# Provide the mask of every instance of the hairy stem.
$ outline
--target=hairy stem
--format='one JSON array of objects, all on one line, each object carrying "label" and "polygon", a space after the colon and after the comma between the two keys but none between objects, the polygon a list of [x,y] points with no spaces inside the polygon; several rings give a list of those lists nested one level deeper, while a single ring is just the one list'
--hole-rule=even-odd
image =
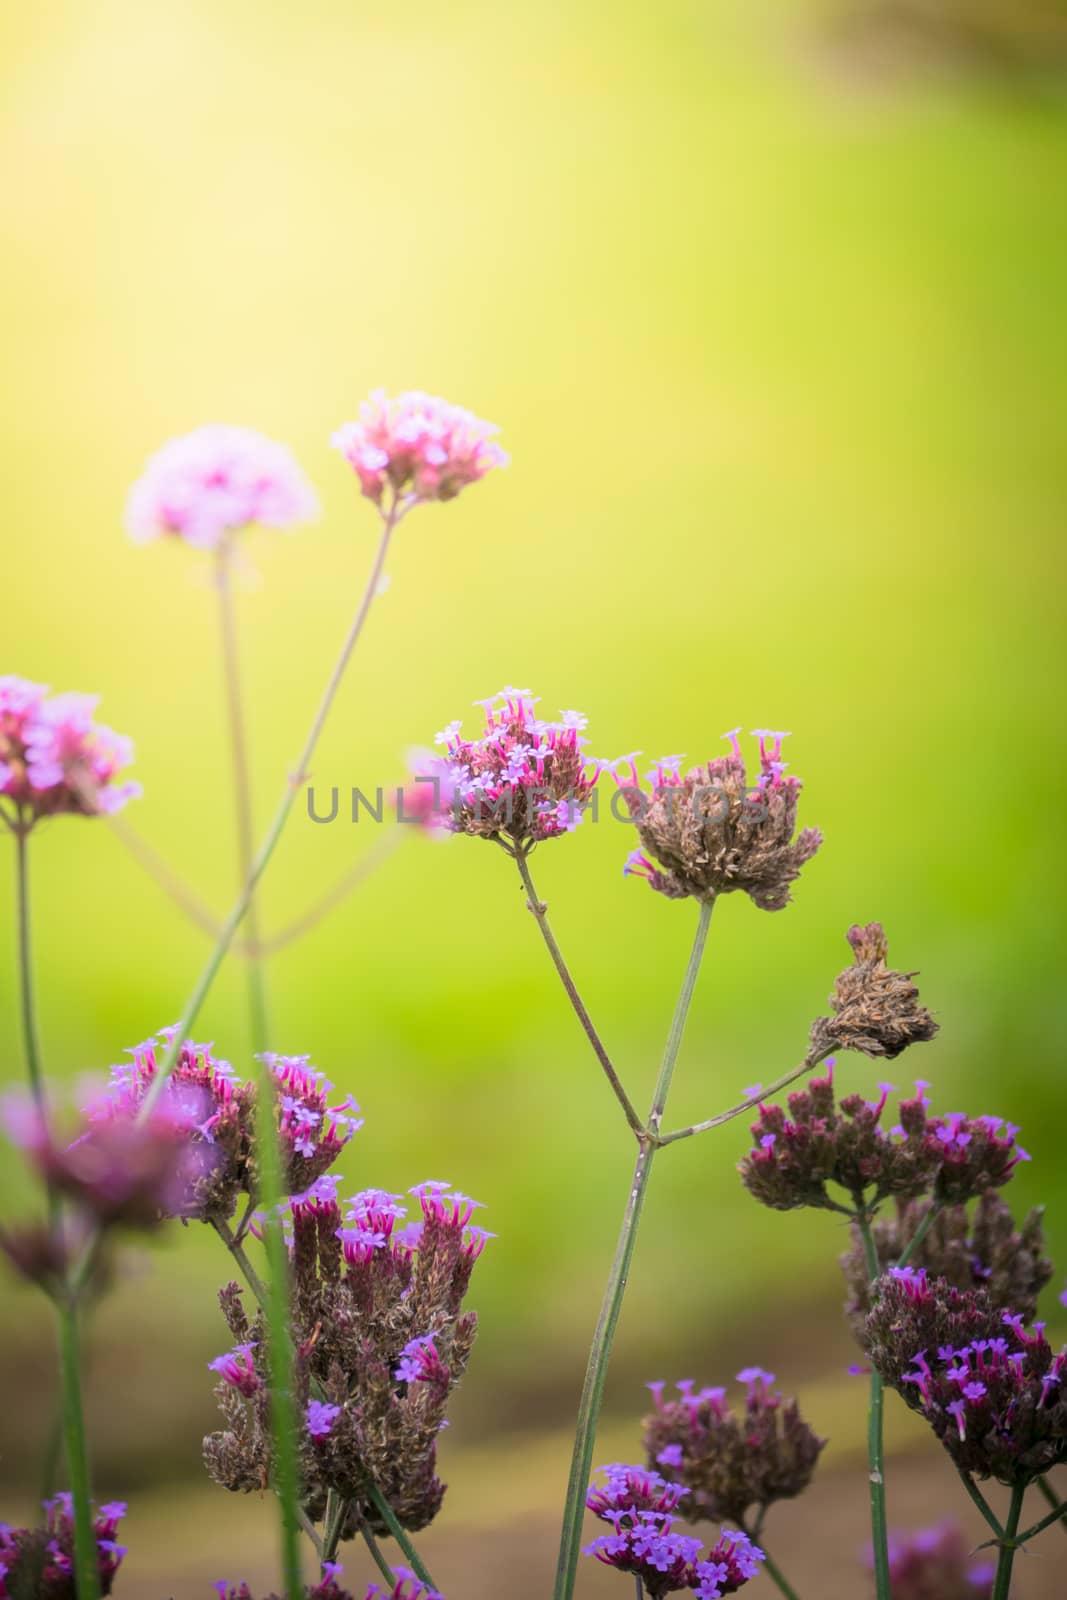
[{"label": "hairy stem", "polygon": [[[880,1374],[875,1368],[871,1374],[868,1422],[868,1451],[870,1507],[877,1600],[892,1600],[888,1547],[888,1532],[884,1470],[883,1418],[884,1408],[884,1385]],[[878,1258],[869,1218],[862,1206],[857,1209],[856,1221],[864,1246],[868,1280],[872,1285],[880,1274]]]},{"label": "hairy stem", "polygon": [[807,1072],[814,1069],[831,1051],[809,1051],[802,1062],[769,1085],[750,1095],[734,1106],[706,1120],[660,1136],[657,1141],[661,1147],[724,1125],[763,1103]]},{"label": "hairy stem", "polygon": [[194,925],[213,938],[217,938],[220,931],[220,921],[174,871],[159,853],[120,814],[105,818],[111,832],[137,863]]},{"label": "hairy stem", "polygon": [[1065,1532],[1067,1532],[1067,1505],[1061,1505],[1059,1498],[1046,1476],[1041,1476],[1036,1480],[1038,1488],[1047,1503],[1058,1515]]},{"label": "hairy stem", "polygon": [[47,1105],[40,1044],[36,1018],[33,971],[28,848],[28,830],[21,826],[14,830],[16,857],[17,928],[20,1008],[24,1055],[31,1092],[39,1115],[45,1118]]},{"label": "hairy stem", "polygon": [[[1016,1537],[1016,1544],[1020,1546],[1028,1542],[1055,1522],[1063,1523],[1063,1519],[1067,1513],[1067,1502],[1063,1503],[1056,1502],[1054,1493],[1052,1499],[1054,1503],[1051,1512]],[[1045,1480],[1041,1479],[1037,1481],[1043,1492]]]},{"label": "hairy stem", "polygon": [[[239,883],[246,886],[252,876],[254,860],[254,821],[246,723],[241,683],[232,575],[232,543],[225,537],[218,547],[215,576],[219,599],[219,618],[226,706],[233,777]],[[255,895],[249,893],[245,913],[247,948],[246,980],[253,1052],[257,1054],[268,1048],[269,1034],[265,977],[261,946],[258,903]]]},{"label": "hairy stem", "polygon": [[388,1502],[377,1485],[371,1479],[369,1487],[369,1496],[393,1538],[399,1546],[417,1577],[433,1591],[436,1587],[428,1570],[407,1533],[402,1527]]},{"label": "hairy stem", "polygon": [[998,1543],[1003,1536],[1003,1529],[998,1519],[979,1488],[969,1474],[961,1469],[957,1469],[962,1483],[966,1491],[980,1513],[995,1535]]},{"label": "hairy stem", "polygon": [[409,507],[396,501],[383,516],[382,532],[369,581],[308,731],[295,768],[291,775],[270,827],[253,860],[250,875],[223,924],[215,947],[199,976],[161,1060],[142,1107],[142,1115],[146,1115],[161,1094],[180,1051],[212,985],[283,832],[338,691],[376,595],[393,532]]},{"label": "hairy stem", "polygon": [[1021,1485],[1013,1488],[1008,1516],[1004,1528],[1004,1540],[1001,1544],[991,1600],[1009,1600],[1012,1572],[1016,1550],[1016,1538],[1026,1487]]},{"label": "hairy stem", "polygon": [[698,927],[663,1056],[649,1116],[647,1133],[641,1139],[622,1224],[589,1356],[579,1409],[564,1513],[554,1593],[555,1600],[570,1600],[574,1590],[586,1493],[589,1480],[597,1426],[610,1357],[636,1241],[638,1227],[656,1148],[656,1136],[661,1124],[678,1053],[706,943],[713,907],[711,902],[701,902]]},{"label": "hairy stem", "polygon": [[72,1296],[64,1294],[56,1302],[59,1361],[63,1395],[65,1451],[69,1486],[73,1504],[74,1541],[74,1570],[77,1600],[98,1600],[100,1589],[97,1543],[92,1514],[90,1478],[82,1393],[77,1303]]},{"label": "hairy stem", "polygon": [[759,1547],[762,1551],[764,1556],[763,1569],[779,1590],[786,1600],[800,1600],[797,1592],[786,1578],[767,1550],[765,1544],[760,1542]]},{"label": "hairy stem", "polygon": [[898,1268],[905,1266],[909,1261],[923,1241],[942,1209],[941,1203],[933,1201],[909,1243],[900,1256],[897,1263]]},{"label": "hairy stem", "polygon": [[580,996],[548,921],[546,904],[537,895],[528,864],[528,848],[520,846],[513,852],[527,896],[528,909],[532,912],[565,991],[582,1027],[632,1130],[639,1139],[645,1135],[645,1128],[623,1085]]}]

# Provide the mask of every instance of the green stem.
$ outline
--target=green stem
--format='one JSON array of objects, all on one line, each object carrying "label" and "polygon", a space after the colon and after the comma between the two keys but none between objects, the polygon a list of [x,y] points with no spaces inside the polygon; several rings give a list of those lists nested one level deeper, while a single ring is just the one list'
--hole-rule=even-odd
[{"label": "green stem", "polygon": [[254,858],[249,877],[224,922],[215,947],[196,982],[142,1104],[141,1116],[147,1116],[163,1091],[181,1049],[211,987],[284,830],[301,786],[307,779],[309,765],[352,654],[359,639],[377,591],[393,531],[411,506],[395,502],[383,516],[382,532],[368,584],[325,689],[296,764],[270,826]]},{"label": "green stem", "polygon": [[657,1143],[662,1147],[722,1126],[762,1104],[772,1096],[790,1085],[807,1072],[812,1070],[831,1053],[830,1049],[823,1051],[809,1051],[803,1061],[769,1085],[748,1096],[736,1105],[705,1120],[660,1136]]},{"label": "green stem", "polygon": [[1015,1486],[1012,1491],[1009,1513],[1004,1529],[1004,1541],[1001,1545],[991,1600],[1009,1600],[1013,1564],[1016,1551],[1016,1538],[1025,1492],[1025,1486]]},{"label": "green stem", "polygon": [[99,1600],[100,1586],[97,1544],[92,1515],[90,1479],[82,1396],[77,1304],[65,1294],[56,1304],[59,1359],[64,1405],[64,1435],[68,1477],[73,1504],[74,1538],[74,1566],[77,1600]]},{"label": "green stem", "polygon": [[[258,1196],[265,1210],[264,1241],[269,1269],[265,1311],[271,1379],[272,1456],[281,1530],[281,1555],[287,1600],[300,1600],[303,1590],[300,1553],[300,1478],[293,1350],[290,1323],[289,1263],[280,1222],[280,1208],[285,1195],[285,1178],[276,1125],[274,1083],[269,1066],[262,1058],[270,1041],[265,979],[256,897],[246,893],[247,960],[246,971],[252,1052],[257,1062],[257,1112]],[[231,544],[225,538],[219,547],[216,566],[225,691],[233,773],[239,882],[246,886],[253,878],[254,857],[252,796],[233,597]]]},{"label": "green stem", "polygon": [[[1020,1546],[1026,1543],[1057,1521],[1062,1523],[1067,1511],[1067,1503],[1060,1503],[1056,1502],[1049,1514],[1023,1532],[1017,1535],[1016,1544]],[[1039,1480],[1039,1485],[1043,1488],[1044,1480]]]},{"label": "green stem", "polygon": [[1037,1479],[1037,1487],[1049,1506],[1057,1511],[1065,1532],[1067,1532],[1067,1507],[1062,1506],[1056,1493],[1046,1476],[1042,1476]]},{"label": "green stem", "polygon": [[998,1519],[982,1493],[968,1473],[958,1468],[960,1479],[966,1491],[981,1515],[993,1532],[998,1543],[1003,1538],[1003,1529]]},{"label": "green stem", "polygon": [[645,1128],[622,1083],[579,994],[548,921],[546,904],[539,899],[529,868],[527,847],[519,846],[513,852],[527,896],[528,909],[533,913],[548,951],[570,1002],[613,1091],[622,1108],[631,1129],[640,1140],[645,1134]]},{"label": "green stem", "polygon": [[770,1555],[762,1541],[758,1545],[764,1556],[763,1569],[777,1587],[786,1600],[799,1600],[797,1592],[788,1581]]},{"label": "green stem", "polygon": [[933,1201],[930,1206],[909,1243],[900,1256],[896,1264],[898,1268],[905,1266],[913,1256],[925,1238],[942,1208],[939,1202]]},{"label": "green stem", "polygon": [[672,1077],[708,934],[714,902],[701,902],[697,931],[664,1052],[647,1125],[648,1133],[641,1138],[620,1232],[590,1352],[579,1408],[561,1535],[553,1600],[571,1600],[575,1584],[586,1493],[590,1475],[598,1421],[611,1353],[636,1241],[637,1232]]},{"label": "green stem", "polygon": [[[240,672],[232,577],[232,545],[227,537],[218,546],[216,569],[226,702],[232,765],[240,884],[247,884],[252,875],[254,860],[254,830],[251,779]],[[268,1047],[269,1026],[258,907],[255,896],[249,894],[245,914],[247,945],[247,977],[250,1026],[254,1053],[258,1054]]]},{"label": "green stem", "polygon": [[[868,1451],[870,1506],[877,1600],[892,1600],[888,1547],[888,1532],[884,1470],[883,1416],[884,1412],[884,1384],[876,1368],[871,1375],[868,1427]],[[861,1206],[856,1213],[856,1222],[863,1242],[869,1283],[873,1284],[881,1273],[869,1218]]]},{"label": "green stem", "polygon": [[28,830],[24,825],[14,829],[16,852],[16,885],[18,956],[20,988],[20,1008],[25,1062],[31,1090],[38,1113],[42,1119],[46,1116],[47,1105],[40,1044],[36,1018],[33,976],[28,846]]},{"label": "green stem", "polygon": [[406,1532],[401,1525],[388,1502],[377,1485],[371,1479],[369,1487],[369,1497],[418,1578],[432,1590],[436,1589],[433,1579]]},{"label": "green stem", "polygon": [[298,1514],[301,1502],[301,1493],[295,1394],[294,1390],[295,1364],[290,1322],[290,1271],[280,1212],[284,1186],[276,1123],[273,1078],[265,1063],[261,1063],[256,1113],[259,1192],[264,1205],[263,1239],[268,1267],[264,1312],[268,1336],[274,1485],[280,1509],[282,1566],[287,1600],[302,1600],[304,1589],[301,1570]]}]

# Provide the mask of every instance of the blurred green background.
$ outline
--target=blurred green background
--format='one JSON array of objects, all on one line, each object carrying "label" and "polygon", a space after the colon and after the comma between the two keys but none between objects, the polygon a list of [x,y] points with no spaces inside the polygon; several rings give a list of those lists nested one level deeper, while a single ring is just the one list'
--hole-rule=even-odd
[{"label": "blurred green background", "polygon": [[[233,833],[215,615],[205,559],[177,545],[134,549],[120,528],[126,487],[158,443],[207,419],[247,423],[290,442],[323,496],[323,520],[295,535],[254,535],[240,601],[259,817],[266,821],[367,575],[376,523],[328,438],[372,386],[429,388],[498,421],[514,463],[449,506],[423,509],[397,535],[391,574],[314,764],[320,786],[395,782],[406,751],[506,681],[588,712],[594,751],[712,755],[735,723],[793,728],[788,754],[827,842],[781,916],[732,897],[719,908],[668,1120],[707,1115],[797,1060],[846,951],[846,925],[878,916],[943,1023],[941,1038],[894,1074],[934,1078],[938,1106],[1010,1115],[1036,1158],[1013,1185],[1017,1203],[1049,1202],[1051,1245],[1067,1261],[1062,1163],[1063,571],[1067,106],[1052,86],[955,74],[872,82],[830,48],[804,9],[694,1],[372,6],[61,0],[4,14],[2,335],[8,363],[3,669],[102,695],[101,717],[134,736],[145,795],[129,819],[220,912],[234,890]],[[456,1457],[544,1427],[558,1440],[528,1473],[556,1496],[587,1343],[628,1180],[631,1144],[553,976],[507,861],[476,842],[412,838],[330,919],[270,972],[277,1047],[307,1053],[362,1102],[368,1120],[344,1167],[353,1187],[447,1177],[486,1202],[496,1241],[474,1279],[483,1333],[448,1446]],[[787,1385],[828,1382],[851,1357],[839,1319],[834,1220],[760,1212],[738,1187],[744,1123],[670,1151],[654,1180],[608,1393],[617,1439],[630,1437],[648,1376],[722,1377],[744,1358],[773,1364]],[[178,1013],[207,949],[102,824],[64,820],[33,839],[39,981],[48,1069],[58,1079],[98,1070]],[[226,1343],[212,1294],[225,1273],[212,1239],[192,1229],[129,1261],[94,1330],[92,1404],[97,1465],[110,1491],[198,1475],[197,1441],[215,1417],[204,1362]],[[587,1002],[638,1102],[648,1098],[695,917],[619,873],[631,836],[610,821],[537,852],[537,879]],[[47,1309],[10,1281],[4,1288],[0,1474],[15,1497],[32,1494],[51,1381]],[[264,916],[276,928],[377,842],[369,824],[314,827],[298,812],[265,885]],[[241,973],[230,965],[195,1031],[240,1066],[247,1062]],[[11,940],[0,971],[5,1078],[21,1075]],[[30,1206],[20,1166],[7,1156],[0,1179],[4,1215]],[[854,1057],[843,1080],[867,1088],[880,1073]],[[854,1446],[863,1427],[855,1401],[838,1433]]]}]

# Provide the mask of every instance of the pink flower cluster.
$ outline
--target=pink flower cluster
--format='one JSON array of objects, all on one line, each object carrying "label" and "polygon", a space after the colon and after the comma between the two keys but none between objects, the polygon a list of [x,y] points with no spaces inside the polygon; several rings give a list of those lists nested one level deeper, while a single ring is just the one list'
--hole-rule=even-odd
[{"label": "pink flower cluster", "polygon": [[361,405],[358,420],[342,425],[330,440],[357,473],[363,495],[380,505],[387,485],[399,501],[451,500],[494,468],[507,465],[508,456],[493,440],[499,429],[465,409],[420,391],[406,391],[393,398],[378,389]]},{"label": "pink flower cluster", "polygon": [[436,736],[435,744],[445,747],[445,758],[426,764],[422,776],[438,779],[437,808],[449,811],[446,825],[455,831],[488,838],[507,837],[519,846],[573,832],[590,802],[599,774],[599,764],[583,752],[588,742],[581,734],[588,720],[580,711],[564,711],[559,721],[544,721],[535,715],[536,701],[528,691],[508,686],[496,694],[476,703],[485,709],[485,726],[480,737],[468,740],[460,734],[461,722],[455,720]]},{"label": "pink flower cluster", "polygon": [[132,486],[127,503],[126,526],[133,540],[144,544],[161,536],[175,536],[196,547],[210,549],[218,546],[228,534],[253,524],[282,529],[312,519],[318,512],[317,496],[288,448],[254,430],[230,425],[204,425],[186,435],[171,440],[150,458],[141,477]]},{"label": "pink flower cluster", "polygon": [[69,692],[50,696],[47,687],[13,675],[0,676],[0,796],[12,804],[18,826],[27,827],[42,817],[63,813],[87,815],[113,814],[142,792],[139,783],[114,781],[133,760],[132,741],[91,719],[99,697]]}]

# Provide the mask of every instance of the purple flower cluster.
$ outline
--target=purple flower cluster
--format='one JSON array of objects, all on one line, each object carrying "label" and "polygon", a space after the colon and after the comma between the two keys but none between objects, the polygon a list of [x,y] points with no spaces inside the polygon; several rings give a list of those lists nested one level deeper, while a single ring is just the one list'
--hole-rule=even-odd
[{"label": "purple flower cluster", "polygon": [[[366,1591],[364,1600],[444,1600],[438,1591],[428,1588],[407,1567],[394,1567],[393,1572],[395,1581],[388,1590],[377,1584],[371,1584]],[[343,1570],[339,1563],[326,1561],[322,1565],[320,1583],[305,1588],[305,1600],[353,1600],[353,1595],[341,1586]],[[254,1600],[247,1584],[232,1585],[224,1580],[213,1585],[220,1600]],[[278,1596],[272,1595],[266,1600],[279,1600]]]},{"label": "purple flower cluster", "polygon": [[634,753],[602,765],[615,775],[629,807],[642,845],[628,857],[624,873],[644,878],[654,890],[670,898],[713,899],[724,892],[743,891],[763,910],[781,910],[791,898],[790,886],[823,841],[818,829],[808,828],[795,835],[801,780],[786,773],[781,751],[785,733],[753,730],[759,741],[759,773],[751,784],[736,729],[724,736],[731,744],[731,753],[681,775],[681,755],[662,758],[640,781]]},{"label": "purple flower cluster", "polygon": [[960,1204],[1010,1180],[1017,1163],[1030,1158],[1015,1142],[1018,1129],[993,1117],[929,1116],[925,1081],[917,1082],[914,1096],[900,1101],[898,1124],[887,1129],[882,1120],[893,1085],[881,1084],[876,1102],[855,1094],[836,1102],[831,1059],[824,1077],[813,1078],[806,1088],[788,1095],[788,1111],[776,1104],[761,1104],[751,1131],[756,1142],[740,1166],[742,1181],[751,1194],[767,1206],[782,1210],[805,1206],[832,1208],[839,1203],[828,1194],[828,1183],[843,1189],[856,1205],[874,1205],[889,1196],[912,1197],[928,1192],[947,1205]]},{"label": "purple flower cluster", "polygon": [[129,535],[139,544],[170,535],[198,548],[216,548],[228,535],[254,524],[274,528],[287,528],[315,517],[319,508],[315,493],[287,447],[249,428],[222,425],[205,425],[164,445],[150,460],[129,493],[126,518]]},{"label": "purple flower cluster", "polygon": [[[45,1524],[37,1529],[16,1528],[0,1523],[0,1600],[8,1600],[32,1593],[36,1600],[75,1600],[76,1591],[73,1570],[74,1531],[72,1497],[65,1492],[44,1503]],[[119,1525],[126,1514],[126,1504],[116,1502],[102,1506],[94,1516],[100,1586],[103,1596],[111,1593],[113,1581],[127,1550],[116,1539]]]},{"label": "purple flower cluster", "polygon": [[706,1550],[698,1538],[674,1532],[675,1512],[686,1489],[670,1484],[656,1472],[635,1466],[617,1464],[603,1468],[604,1484],[591,1484],[585,1504],[594,1515],[611,1526],[612,1532],[598,1537],[583,1552],[611,1567],[638,1576],[652,1600],[683,1590],[693,1591],[700,1600],[714,1600],[736,1592],[757,1574],[764,1554],[742,1533],[724,1529],[715,1545]]},{"label": "purple flower cluster", "polygon": [[583,752],[588,742],[581,734],[588,721],[579,711],[563,711],[560,721],[546,721],[535,715],[536,700],[529,691],[507,687],[477,704],[485,708],[485,726],[479,738],[464,739],[456,720],[436,736],[437,745],[444,747],[445,756],[424,766],[422,777],[437,779],[436,807],[452,831],[511,843],[518,848],[574,831],[590,802],[599,773],[599,765]]},{"label": "purple flower cluster", "polygon": [[45,686],[11,675],[0,677],[0,817],[24,831],[43,818],[63,813],[85,815],[114,814],[142,792],[139,783],[115,781],[134,759],[131,740],[92,720],[99,697],[71,692],[50,696]]},{"label": "purple flower cluster", "polygon": [[909,1406],[923,1415],[961,1470],[1012,1485],[1027,1483],[1067,1459],[1067,1349],[1055,1355],[1044,1337],[1044,1323],[1027,1330],[1022,1315],[995,1308],[983,1290],[959,1290],[917,1268],[891,1268],[875,1287],[874,1302],[865,1327],[865,1341],[872,1360],[886,1382],[898,1390]]},{"label": "purple flower cluster", "polygon": [[[306,1422],[301,1448],[308,1514],[320,1515],[330,1489],[357,1508],[358,1516],[378,1530],[381,1516],[368,1491],[372,1480],[406,1528],[424,1527],[438,1511],[445,1489],[435,1471],[437,1441],[450,1395],[466,1369],[476,1332],[476,1316],[461,1309],[473,1268],[492,1235],[471,1221],[478,1203],[437,1180],[415,1186],[419,1219],[406,1224],[400,1196],[370,1188],[341,1203],[336,1176],[327,1174],[285,1204],[285,1217],[292,1265],[294,1338],[297,1350],[297,1384]],[[209,1364],[220,1380],[216,1392],[227,1427],[205,1440],[205,1457],[210,1474],[228,1489],[247,1492],[262,1482],[270,1467],[270,1420],[262,1317],[248,1321],[235,1284],[220,1296],[235,1348]]]},{"label": "purple flower cluster", "polygon": [[776,1501],[797,1496],[810,1484],[824,1443],[801,1417],[796,1400],[784,1400],[772,1374],[758,1367],[747,1367],[736,1376],[747,1388],[741,1413],[732,1410],[724,1387],[707,1387],[697,1390],[689,1379],[677,1384],[677,1395],[666,1399],[663,1382],[650,1383],[655,1409],[643,1421],[643,1444],[648,1457],[684,1494],[681,1514],[689,1521],[729,1521],[743,1525],[751,1510],[761,1513]]},{"label": "purple flower cluster", "polygon": [[[257,1189],[256,1128],[256,1084],[239,1080],[229,1063],[213,1056],[210,1048],[187,1041],[181,1048],[158,1105],[190,1122],[193,1142],[209,1159],[184,1208],[170,1213],[210,1220],[232,1216],[239,1193],[254,1196]],[[350,1096],[330,1105],[331,1082],[309,1064],[309,1057],[264,1056],[274,1088],[286,1187],[293,1192],[302,1192],[328,1170],[363,1123]],[[101,1116],[109,1105],[122,1114],[137,1114],[156,1077],[159,1064],[159,1041],[152,1038],[132,1050],[132,1061],[113,1068],[108,1093],[97,1109]],[[168,1041],[173,1030],[163,1030],[161,1037]]]},{"label": "purple flower cluster", "polygon": [[[995,1562],[971,1560],[967,1543],[955,1523],[947,1522],[909,1535],[890,1532],[889,1540],[889,1562],[893,1600],[990,1600],[995,1576]],[[868,1564],[873,1566],[873,1554],[868,1557]]]}]

